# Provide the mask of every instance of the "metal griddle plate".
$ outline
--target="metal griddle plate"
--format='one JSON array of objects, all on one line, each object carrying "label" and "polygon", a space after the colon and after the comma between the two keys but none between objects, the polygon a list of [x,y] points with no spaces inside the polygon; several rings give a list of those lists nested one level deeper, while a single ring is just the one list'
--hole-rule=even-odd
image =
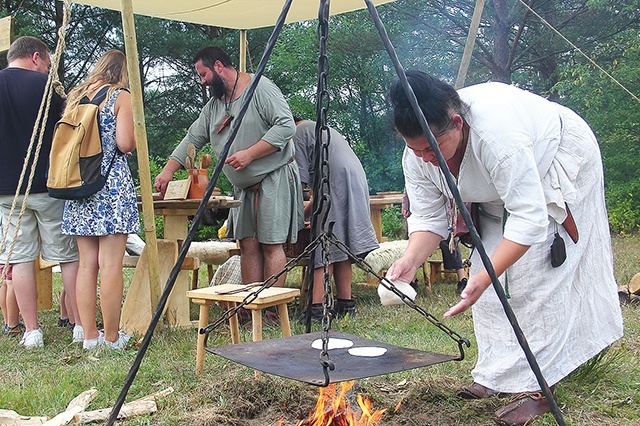
[{"label": "metal griddle plate", "polygon": [[[226,346],[208,347],[207,351],[259,371],[319,386],[324,385],[325,381],[322,366],[319,361],[321,351],[312,347],[312,342],[321,338],[321,332],[254,342],[249,342]],[[384,355],[373,357],[354,356],[349,354],[347,349],[330,349],[328,353],[335,366],[335,370],[329,370],[330,383],[346,381],[392,373],[436,364],[457,359],[460,357],[426,352],[392,345],[336,331],[330,331],[330,339],[349,339],[355,344],[351,347],[382,347],[388,349]]]}]

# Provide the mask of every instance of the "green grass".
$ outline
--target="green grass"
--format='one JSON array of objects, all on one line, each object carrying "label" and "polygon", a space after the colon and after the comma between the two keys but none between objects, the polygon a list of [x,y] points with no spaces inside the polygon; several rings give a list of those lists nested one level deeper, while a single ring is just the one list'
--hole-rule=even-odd
[{"label": "green grass", "polygon": [[[206,355],[204,372],[200,375],[194,374],[196,329],[179,330],[164,327],[157,330],[127,397],[129,401],[172,386],[175,392],[159,401],[157,414],[119,422],[123,425],[275,425],[282,417],[288,425],[294,425],[314,407],[318,388],[265,374],[256,379],[252,370],[210,354]],[[0,409],[10,409],[24,415],[53,416],[64,410],[69,401],[81,392],[94,387],[99,393],[88,409],[108,408],[115,402],[136,355],[134,348],[120,353],[103,350],[87,353],[77,345],[71,345],[71,332],[56,327],[58,300],[54,297],[54,310],[40,313],[46,344],[44,348],[27,351],[18,346],[16,339],[0,338]],[[375,409],[388,408],[381,425],[493,425],[492,413],[504,404],[504,400],[464,401],[456,397],[455,388],[470,381],[470,372],[477,356],[470,313],[446,321],[446,325],[471,341],[465,360],[359,380],[353,388],[371,398]],[[575,372],[557,386],[557,398],[567,425],[640,425],[640,307],[624,306],[625,336],[607,351]],[[393,344],[435,352],[457,354],[456,343],[414,311],[406,307],[381,307],[374,287],[354,284],[354,294],[358,301],[357,316],[336,322],[334,328],[341,331]],[[626,284],[633,275],[640,271],[640,236],[614,237],[615,274],[619,284]],[[438,319],[456,299],[454,282],[440,282],[433,285],[433,292],[427,295],[424,286],[420,286],[417,303]],[[230,344],[229,331],[222,327],[210,334],[209,346]],[[548,415],[533,424],[538,426],[556,424],[552,416]],[[263,338],[279,337],[279,329],[265,328]],[[293,334],[304,333],[304,326],[292,320]],[[289,275],[288,282],[294,286],[301,279],[297,271]],[[366,282],[364,275],[356,270],[354,282]],[[246,341],[251,339],[249,330],[241,329],[241,338]],[[206,283],[206,268],[201,268],[200,283]],[[220,308],[212,308],[212,321],[220,315]],[[56,293],[60,286],[59,277],[54,277]],[[291,317],[297,315],[297,306],[291,306]],[[195,305],[192,310],[192,319],[198,318]]]}]

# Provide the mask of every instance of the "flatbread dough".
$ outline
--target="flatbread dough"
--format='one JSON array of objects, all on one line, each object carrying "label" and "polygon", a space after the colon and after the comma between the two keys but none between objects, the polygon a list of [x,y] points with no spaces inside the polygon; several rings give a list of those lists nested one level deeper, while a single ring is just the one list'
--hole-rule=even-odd
[{"label": "flatbread dough", "polygon": [[353,356],[368,357],[376,357],[384,355],[387,351],[387,348],[381,347],[353,347],[348,350],[348,353]]},{"label": "flatbread dough", "polygon": [[[333,338],[329,338],[328,347],[329,350],[334,349],[338,349],[349,348],[354,345],[353,341],[347,339]],[[320,350],[322,349],[322,339],[317,339],[312,342],[312,348]]]}]

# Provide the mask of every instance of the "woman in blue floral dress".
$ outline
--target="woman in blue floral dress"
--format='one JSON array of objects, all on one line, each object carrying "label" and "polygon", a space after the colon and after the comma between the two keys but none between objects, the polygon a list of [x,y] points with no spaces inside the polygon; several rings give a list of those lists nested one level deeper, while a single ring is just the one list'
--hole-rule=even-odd
[{"label": "woman in blue floral dress", "polygon": [[[124,154],[135,150],[134,128],[130,93],[126,88],[129,82],[124,53],[111,49],[101,57],[86,80],[70,92],[65,112],[73,111],[83,97],[93,98],[100,89],[109,85],[106,99],[100,106],[99,122],[104,155],[102,163],[102,174],[106,173],[112,160],[113,164],[104,186],[100,191],[85,199],[66,201],[62,226],[62,233],[77,236],[80,259],[77,281],[77,300],[79,313],[84,330],[83,349],[90,349],[103,344],[113,349],[123,349],[130,337],[119,331],[123,286],[122,264],[128,234],[139,232],[140,226],[133,180]],[[96,321],[97,279],[99,270],[101,279],[100,303],[105,331],[98,331]]]}]

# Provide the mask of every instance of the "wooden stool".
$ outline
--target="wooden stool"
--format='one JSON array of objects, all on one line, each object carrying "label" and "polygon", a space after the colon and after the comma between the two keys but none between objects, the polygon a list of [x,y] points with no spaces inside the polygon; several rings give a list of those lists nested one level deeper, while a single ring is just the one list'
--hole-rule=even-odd
[{"label": "wooden stool", "polygon": [[[451,270],[443,269],[443,261],[439,260],[428,260],[430,272],[429,275],[429,286],[437,280],[443,278],[455,278],[457,281],[457,274],[455,270]],[[468,267],[465,267],[465,272],[468,277]],[[426,271],[425,273],[425,279],[426,277]]]},{"label": "wooden stool", "polygon": [[[278,306],[279,318],[283,337],[291,336],[291,332],[287,304],[295,299],[300,293],[299,289],[272,287],[263,290],[255,300],[243,307],[252,311],[252,325],[253,341],[262,341],[262,310],[272,306]],[[203,328],[209,325],[209,309],[211,304],[215,302],[221,302],[225,310],[232,308],[243,301],[251,292],[256,290],[261,283],[255,283],[253,288],[251,284],[245,285],[225,284],[188,291],[187,296],[196,304],[200,305],[198,328]],[[204,344],[205,334],[198,334],[196,361],[196,373],[199,374],[203,370],[205,350]],[[233,315],[229,320],[232,341],[235,345],[240,341],[237,315]]]}]

